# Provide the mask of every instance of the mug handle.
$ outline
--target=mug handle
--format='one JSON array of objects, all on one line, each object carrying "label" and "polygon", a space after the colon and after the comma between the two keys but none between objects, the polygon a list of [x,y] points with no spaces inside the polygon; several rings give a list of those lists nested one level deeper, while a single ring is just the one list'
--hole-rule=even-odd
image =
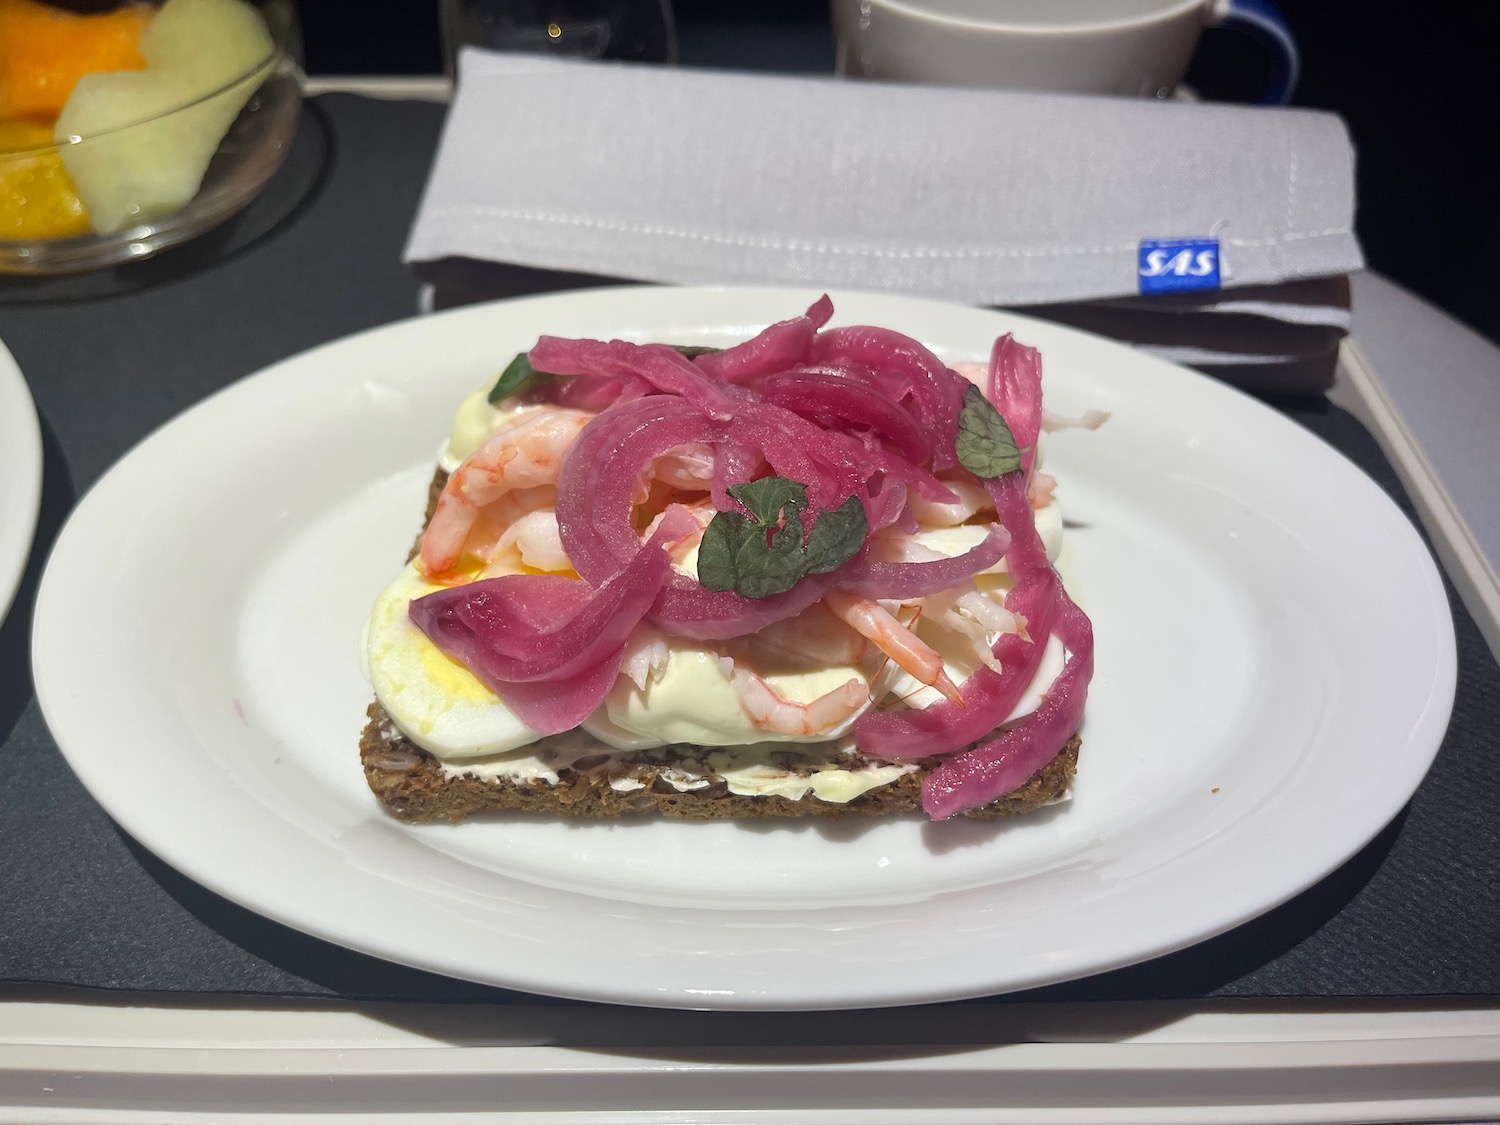
[{"label": "mug handle", "polygon": [[1216,5],[1216,14],[1222,26],[1247,33],[1269,48],[1272,55],[1272,77],[1270,86],[1258,100],[1260,104],[1284,105],[1294,92],[1300,73],[1300,55],[1296,42],[1284,17],[1269,0],[1220,0]]}]

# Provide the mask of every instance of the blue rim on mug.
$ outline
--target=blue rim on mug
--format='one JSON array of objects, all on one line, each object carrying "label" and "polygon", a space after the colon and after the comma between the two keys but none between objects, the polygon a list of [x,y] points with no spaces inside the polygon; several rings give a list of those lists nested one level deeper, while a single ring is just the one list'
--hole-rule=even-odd
[{"label": "blue rim on mug", "polygon": [[1270,49],[1272,60],[1272,75],[1269,87],[1258,100],[1259,104],[1276,105],[1285,104],[1295,90],[1300,74],[1300,53],[1287,21],[1270,0],[1229,0],[1222,11],[1222,26],[1250,34]]}]

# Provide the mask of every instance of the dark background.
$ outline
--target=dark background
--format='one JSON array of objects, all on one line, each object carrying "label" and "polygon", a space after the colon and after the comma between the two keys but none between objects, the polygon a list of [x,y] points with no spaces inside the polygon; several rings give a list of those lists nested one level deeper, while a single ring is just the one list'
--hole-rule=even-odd
[{"label": "dark background", "polygon": [[[1500,162],[1493,156],[1500,139],[1496,111],[1500,104],[1500,3],[1495,0],[1434,0],[1406,9],[1403,19],[1383,14],[1396,8],[1363,0],[1278,0],[1303,49],[1303,75],[1292,104],[1335,110],[1347,121],[1359,153],[1357,228],[1371,266],[1500,342]],[[674,9],[683,63],[704,66],[781,66],[787,69],[832,71],[833,48],[825,1],[806,0],[675,0]],[[302,11],[308,71],[319,75],[440,73],[442,62],[436,0],[364,0],[357,23],[345,5],[304,0]],[[1205,98],[1248,101],[1264,83],[1261,51],[1232,32],[1210,32],[1187,79]]]}]

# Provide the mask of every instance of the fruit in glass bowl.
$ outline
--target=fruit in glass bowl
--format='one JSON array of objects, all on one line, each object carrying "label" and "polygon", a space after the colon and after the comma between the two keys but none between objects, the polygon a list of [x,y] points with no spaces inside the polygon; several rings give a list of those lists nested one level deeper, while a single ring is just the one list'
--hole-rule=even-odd
[{"label": "fruit in glass bowl", "polygon": [[166,0],[158,4],[137,0],[106,6],[98,0],[0,0],[0,271],[64,273],[141,257],[207,229],[242,207],[279,166],[295,130],[301,75],[295,59],[295,20],[289,0]]}]

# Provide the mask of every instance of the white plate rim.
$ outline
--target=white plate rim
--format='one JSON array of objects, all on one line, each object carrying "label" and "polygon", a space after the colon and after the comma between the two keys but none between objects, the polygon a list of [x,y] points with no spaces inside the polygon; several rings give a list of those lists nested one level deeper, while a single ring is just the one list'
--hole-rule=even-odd
[{"label": "white plate rim", "polygon": [[[64,586],[81,571],[72,543],[107,500],[112,480],[149,463],[168,435],[202,425],[255,394],[285,394],[301,371],[338,355],[338,349],[393,333],[437,334],[465,318],[520,317],[559,312],[605,300],[634,309],[702,295],[740,298],[758,308],[787,309],[808,301],[806,290],[714,287],[656,288],[622,287],[517,299],[401,322],[323,346],[270,367],[208,398],[143,441],[88,492],[60,535],[39,594],[33,653],[38,699],[60,747],[89,790],[122,826],[151,850],[215,892],[295,928],[386,959],[484,983],[582,999],[674,1007],[762,1010],[865,1007],[959,999],[1055,982],[1148,959],[1220,933],[1285,901],[1353,855],[1397,813],[1425,774],[1445,731],[1456,682],[1456,658],[1441,577],[1421,540],[1401,516],[1419,587],[1417,601],[1434,609],[1435,644],[1441,656],[1433,666],[1427,705],[1406,734],[1403,757],[1379,804],[1365,808],[1334,842],[1322,841],[1317,862],[1301,864],[1294,877],[1257,881],[1254,889],[1191,923],[1161,927],[1151,940],[1022,977],[991,970],[917,974],[915,979],[809,982],[796,993],[728,979],[724,988],[703,988],[664,978],[637,985],[595,973],[582,980],[560,962],[539,966],[476,966],[473,961],[413,946],[405,937],[352,931],[337,919],[288,908],[272,887],[248,885],[197,852],[183,832],[145,812],[114,788],[87,727],[60,688],[66,645]],[[1376,502],[1396,508],[1378,487],[1330,447],[1256,401],[1205,377],[1101,341],[1136,362],[1187,381],[1204,393],[1238,400],[1237,408],[1273,418],[1345,471],[1354,473]],[[1040,336],[1083,338],[1087,335],[1020,316],[967,309],[917,299],[835,292],[835,304],[877,307],[890,313],[888,322],[900,327],[899,312],[992,317],[998,329],[1028,330]]]},{"label": "white plate rim", "polygon": [[39,517],[43,474],[43,449],[38,415],[24,376],[4,343],[0,340],[0,478],[6,482],[0,497],[0,624],[5,621],[24,575]]}]

